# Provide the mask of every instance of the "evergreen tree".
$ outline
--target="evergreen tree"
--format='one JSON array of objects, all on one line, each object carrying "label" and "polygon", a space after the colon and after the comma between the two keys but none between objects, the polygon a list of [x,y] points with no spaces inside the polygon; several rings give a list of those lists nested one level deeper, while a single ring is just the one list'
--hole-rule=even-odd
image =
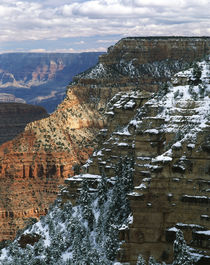
[{"label": "evergreen tree", "polygon": [[102,173],[102,177],[100,182],[99,183],[97,188],[98,190],[97,194],[98,202],[99,207],[103,205],[107,200],[108,186],[107,178],[106,177],[103,171]]},{"label": "evergreen tree", "polygon": [[196,86],[201,83],[202,83],[201,78],[202,73],[202,69],[199,65],[198,63],[194,63],[193,66],[192,78],[190,78],[189,83],[190,85],[194,85]]},{"label": "evergreen tree", "polygon": [[94,217],[92,210],[92,205],[91,205],[93,198],[90,193],[89,188],[88,181],[85,180],[82,185],[81,192],[80,190],[80,195],[78,201],[79,206],[80,204],[82,216],[88,223],[89,228],[92,230],[93,225]]},{"label": "evergreen tree", "polygon": [[174,251],[174,258],[173,265],[190,265],[194,264],[192,255],[189,250],[189,248],[186,243],[184,239],[184,238],[183,234],[181,230],[178,230],[176,233],[176,239],[174,242],[174,247],[173,245]]}]

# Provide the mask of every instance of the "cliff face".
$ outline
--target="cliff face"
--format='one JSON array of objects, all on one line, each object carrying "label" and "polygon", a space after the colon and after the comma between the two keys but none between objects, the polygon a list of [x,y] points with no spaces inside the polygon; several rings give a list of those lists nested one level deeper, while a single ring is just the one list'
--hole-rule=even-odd
[{"label": "cliff face", "polygon": [[26,124],[32,121],[38,120],[43,118],[48,117],[48,115],[44,108],[37,106],[19,103],[0,103],[0,144],[1,144],[14,138],[15,136],[24,131]]},{"label": "cliff face", "polygon": [[[81,84],[87,85],[89,82],[103,88],[103,93],[105,93],[111,86],[114,91],[124,90],[128,87],[132,89],[140,90],[157,91],[159,85],[164,81],[170,80],[171,76],[172,76],[181,69],[187,68],[192,61],[204,57],[209,51],[209,38],[163,37],[149,37],[147,38],[126,38],[121,40],[115,45],[108,49],[108,53],[100,56],[99,59],[99,64],[92,71],[88,71],[78,76],[79,77],[74,79]],[[92,81],[97,75],[97,80]]]},{"label": "cliff face", "polygon": [[0,146],[0,181],[2,190],[1,195],[1,215],[0,220],[2,229],[0,233],[1,239],[7,239],[14,238],[17,229],[23,227],[27,218],[32,217],[38,217],[46,213],[50,203],[52,203],[56,197],[58,191],[58,187],[70,173],[73,174],[72,166],[86,161],[92,152],[94,145],[93,141],[98,130],[104,126],[104,122],[101,118],[99,114],[88,105],[83,98],[79,98],[74,94],[74,90],[79,88],[71,87],[68,92],[66,98],[54,114],[47,118],[42,120],[33,122],[27,125],[24,132],[19,135],[15,139]]},{"label": "cliff face", "polygon": [[[210,105],[210,66],[209,60],[199,64],[203,74],[199,73],[200,78],[196,79],[196,70],[191,69],[187,71],[176,74],[172,80],[172,85],[155,95],[145,92],[119,93],[111,100],[107,114],[109,116],[107,130],[101,130],[101,147],[95,151],[85,170],[90,174],[99,175],[103,172],[110,177],[116,176],[116,165],[120,156],[127,156],[132,158],[134,162],[134,188],[128,195],[134,222],[128,226],[120,229],[120,238],[125,241],[117,258],[122,262],[128,262],[128,264],[136,264],[137,258],[140,253],[147,260],[151,255],[160,261],[172,262],[173,254],[172,244],[176,237],[176,232],[179,228],[183,231],[186,242],[192,247],[190,256],[193,256],[193,252],[201,253],[199,259],[194,264],[208,264],[210,252],[209,242],[210,238],[209,207],[209,140],[210,124],[208,112]],[[76,187],[79,187],[76,176],[67,182],[69,186],[68,191],[74,195],[77,193],[73,183],[77,183]]]},{"label": "cliff face", "polygon": [[[0,194],[2,203],[1,207],[2,217],[0,221],[4,229],[0,232],[1,239],[13,238],[17,229],[23,227],[26,218],[33,217],[38,217],[45,212],[49,205],[55,198],[60,184],[64,183],[64,178],[73,173],[72,166],[78,164],[84,163],[92,152],[97,143],[96,134],[106,123],[105,111],[107,102],[119,91],[146,90],[156,91],[158,86],[163,82],[170,79],[171,75],[186,66],[196,58],[203,57],[209,50],[209,39],[203,38],[153,38],[127,38],[117,43],[115,47],[109,49],[107,55],[101,56],[98,64],[90,70],[76,77],[74,81],[67,89],[67,94],[65,99],[51,116],[45,119],[28,124],[25,131],[12,141],[4,144],[0,147],[1,188],[10,192]],[[159,61],[157,49],[163,46],[167,49],[168,53],[163,53],[163,47]],[[181,54],[187,53],[186,60],[177,56],[177,51]],[[151,60],[155,53],[155,61]],[[127,117],[121,117],[122,121]],[[18,182],[19,189],[16,188]],[[27,203],[23,198],[27,198]]]},{"label": "cliff face", "polygon": [[79,54],[43,53],[12,53],[8,54],[0,54],[0,92],[12,94],[12,95],[21,99],[30,104],[34,104],[44,106],[48,112],[52,112],[63,99],[65,95],[66,87],[72,79],[73,76],[91,67],[97,63],[98,57],[101,53],[83,53]]}]

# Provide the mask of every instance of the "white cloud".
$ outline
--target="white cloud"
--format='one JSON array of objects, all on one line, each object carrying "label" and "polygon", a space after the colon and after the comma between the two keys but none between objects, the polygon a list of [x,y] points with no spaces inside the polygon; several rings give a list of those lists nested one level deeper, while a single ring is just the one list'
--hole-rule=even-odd
[{"label": "white cloud", "polygon": [[103,47],[99,47],[97,48],[93,48],[79,49],[75,49],[71,48],[67,49],[56,49],[52,50],[38,49],[33,49],[28,52],[46,53],[74,53],[91,52],[106,52],[107,50],[107,49]]},{"label": "white cloud", "polygon": [[38,0],[23,1],[9,0],[1,0],[0,5],[0,41],[10,41],[54,39],[73,37],[80,37],[100,35],[122,34],[126,36],[137,35],[205,35],[209,35],[210,25],[210,18],[209,13],[210,5],[209,0],[140,0],[91,0],[82,2],[62,0],[58,1],[54,0],[48,0],[44,1]]}]

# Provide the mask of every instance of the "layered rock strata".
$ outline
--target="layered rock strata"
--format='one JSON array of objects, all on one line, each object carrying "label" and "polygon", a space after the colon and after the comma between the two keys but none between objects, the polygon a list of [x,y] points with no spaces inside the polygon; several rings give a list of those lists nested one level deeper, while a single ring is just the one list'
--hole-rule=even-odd
[{"label": "layered rock strata", "polygon": [[74,95],[74,88],[68,91],[66,98],[54,114],[49,117],[42,120],[33,122],[27,125],[24,132],[11,141],[0,146],[0,163],[1,203],[0,207],[1,213],[0,223],[2,228],[0,234],[1,239],[10,239],[14,237],[17,230],[25,226],[26,219],[30,217],[34,218],[39,216],[45,214],[49,206],[54,200],[59,189],[59,185],[63,184],[64,180],[68,175],[73,173],[72,166],[81,163],[87,159],[92,152],[94,143],[89,141],[94,139],[97,130],[105,125],[99,114],[98,114],[83,101]]},{"label": "layered rock strata", "polygon": [[[172,74],[188,65],[197,58],[203,57],[209,50],[209,38],[172,38],[127,38],[120,41],[113,47],[109,49],[107,55],[101,56],[98,64],[90,70],[76,77],[74,81],[67,89],[67,94],[65,99],[50,117],[27,125],[25,131],[14,140],[0,146],[1,187],[5,190],[5,185],[10,192],[1,194],[2,208],[1,226],[5,228],[1,230],[0,239],[6,239],[13,238],[17,229],[24,226],[26,217],[39,217],[41,213],[45,212],[49,205],[55,198],[60,184],[64,183],[64,178],[73,173],[72,165],[75,169],[89,157],[97,143],[96,135],[106,123],[105,112],[107,103],[118,91],[138,91],[147,90],[156,91],[159,85],[170,79]],[[27,204],[21,199],[27,197]],[[20,219],[15,219],[20,211]],[[15,189],[17,182],[20,189]],[[130,115],[134,115],[131,108]],[[33,193],[31,197],[26,194]],[[183,54],[184,59],[180,58]],[[157,56],[160,51],[160,57]]]},{"label": "layered rock strata", "polygon": [[[101,147],[94,152],[93,156],[84,167],[84,171],[97,176],[104,172],[109,177],[114,177],[115,169],[120,156],[131,156],[134,160],[134,189],[128,195],[133,216],[133,223],[128,227],[121,229],[120,235],[123,242],[118,258],[124,264],[136,264],[137,258],[140,253],[147,260],[151,255],[160,261],[171,262],[173,258],[173,250],[172,245],[178,229],[182,229],[187,244],[191,246],[191,254],[196,253],[198,259],[196,264],[209,264],[210,256],[210,217],[209,204],[210,200],[209,177],[209,142],[210,124],[208,112],[210,105],[209,95],[210,91],[209,60],[199,64],[203,71],[198,85],[192,85],[193,78],[193,69],[176,74],[172,81],[173,85],[169,87],[167,91],[161,91],[157,94],[145,92],[118,93],[110,102],[108,112],[108,127],[100,131]],[[69,199],[73,201],[77,195],[83,175],[76,177],[66,180]],[[67,195],[63,194],[64,201]]]}]

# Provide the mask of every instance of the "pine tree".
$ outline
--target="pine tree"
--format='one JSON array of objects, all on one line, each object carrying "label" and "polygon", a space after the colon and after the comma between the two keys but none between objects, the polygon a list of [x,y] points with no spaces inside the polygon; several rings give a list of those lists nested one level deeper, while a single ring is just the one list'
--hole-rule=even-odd
[{"label": "pine tree", "polygon": [[201,77],[202,73],[202,68],[198,65],[200,64],[196,63],[192,65],[194,66],[193,67],[192,78],[189,79],[189,84],[192,85],[196,86],[201,83],[202,83]]},{"label": "pine tree", "polygon": [[174,247],[173,245],[174,251],[174,258],[173,265],[192,265],[193,263],[193,258],[185,241],[184,238],[183,234],[181,230],[178,230],[176,233],[176,239],[174,242]]},{"label": "pine tree", "polygon": [[89,191],[89,186],[87,181],[85,180],[83,183],[80,193],[80,195],[78,201],[79,206],[80,204],[82,216],[88,223],[88,225],[89,227],[91,231],[93,227],[94,216],[92,210],[92,208],[91,204],[93,199]]},{"label": "pine tree", "polygon": [[107,200],[108,186],[107,179],[103,171],[101,181],[99,183],[97,188],[98,190],[97,196],[98,200],[98,205],[100,206],[104,204]]}]

